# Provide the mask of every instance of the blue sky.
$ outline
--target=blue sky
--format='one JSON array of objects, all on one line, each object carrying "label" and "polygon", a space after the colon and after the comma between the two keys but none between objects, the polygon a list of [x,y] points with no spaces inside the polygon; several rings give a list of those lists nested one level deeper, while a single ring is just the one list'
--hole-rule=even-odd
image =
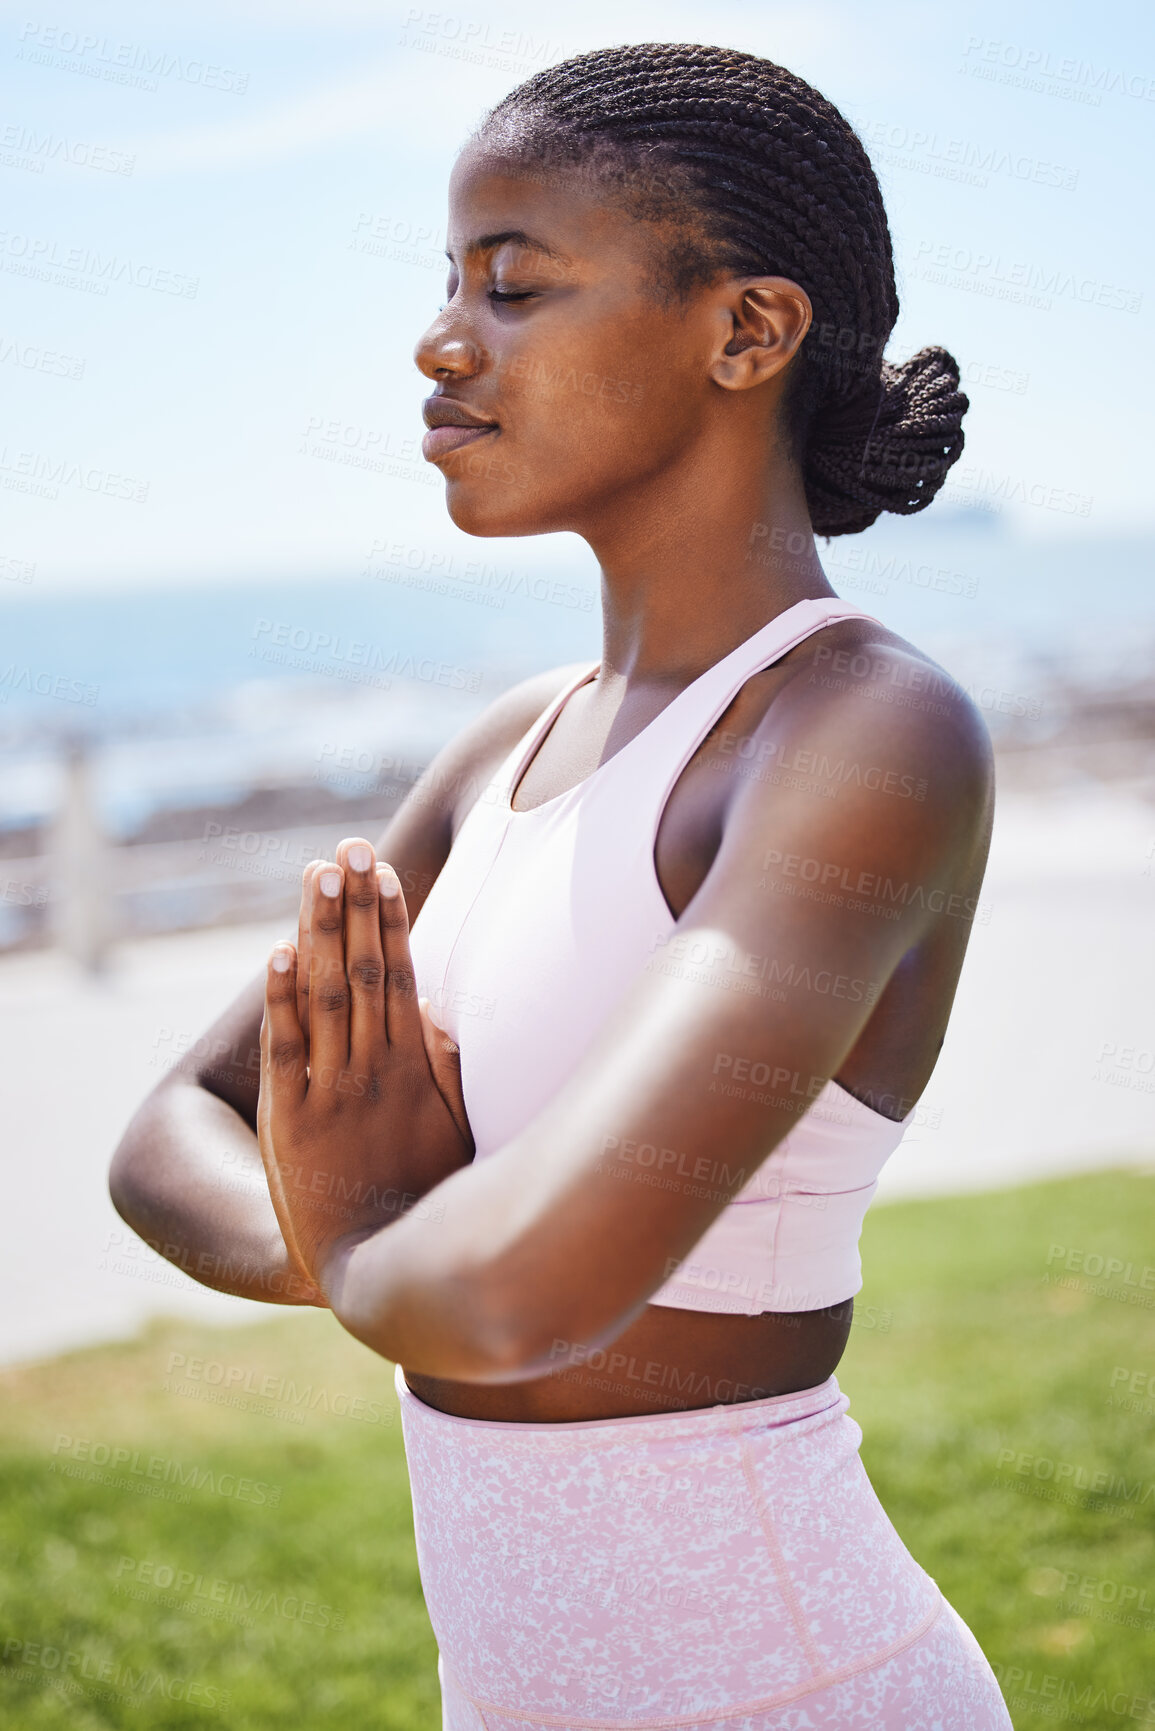
[{"label": "blue sky", "polygon": [[[1155,34],[1138,6],[975,5],[959,12],[928,4],[587,4],[571,15],[506,0],[497,8],[462,0],[460,12],[339,0],[46,7],[30,0],[0,25],[0,57],[10,91],[0,137],[3,433],[0,602],[72,589],[260,576],[357,575],[382,539],[427,551],[477,548],[446,522],[439,479],[414,456],[424,384],[411,362],[413,343],[441,300],[446,181],[457,146],[483,109],[547,61],[619,40],[714,40],[776,58],[821,88],[861,131],[879,171],[894,237],[903,311],[887,352],[899,359],[930,341],[946,344],[963,364],[972,403],[956,498],[1002,497],[1004,528],[1031,541],[1151,530],[1152,237],[1147,176],[1155,107]],[[541,565],[573,564],[573,539],[553,536],[533,547]]]}]

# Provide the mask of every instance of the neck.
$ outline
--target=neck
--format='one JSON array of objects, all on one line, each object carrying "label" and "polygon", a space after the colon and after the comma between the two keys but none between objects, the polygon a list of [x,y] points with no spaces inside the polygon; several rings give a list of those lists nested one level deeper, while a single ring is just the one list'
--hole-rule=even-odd
[{"label": "neck", "polygon": [[767,448],[753,437],[723,454],[691,449],[639,488],[636,479],[621,494],[599,504],[596,522],[578,528],[599,561],[602,580],[603,648],[599,684],[609,677],[644,683],[688,683],[777,615],[802,599],[835,595],[818,558],[800,474],[795,466],[778,459],[768,468],[756,455]]}]

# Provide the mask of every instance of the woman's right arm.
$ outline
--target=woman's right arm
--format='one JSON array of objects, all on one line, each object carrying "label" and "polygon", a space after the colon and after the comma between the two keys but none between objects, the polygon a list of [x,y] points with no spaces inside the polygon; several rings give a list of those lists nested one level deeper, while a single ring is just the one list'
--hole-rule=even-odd
[{"label": "woman's right arm", "polygon": [[[132,1118],[114,1154],[109,1177],[110,1194],[119,1214],[154,1250],[202,1284],[224,1292],[273,1303],[324,1305],[287,1252],[270,1197],[256,1137],[265,974],[264,968],[185,1057],[152,1091]],[[407,796],[377,842],[376,856],[392,864],[401,879],[411,926],[448,855],[452,839],[481,788],[573,670],[569,666],[527,679],[502,695],[438,753]]]}]

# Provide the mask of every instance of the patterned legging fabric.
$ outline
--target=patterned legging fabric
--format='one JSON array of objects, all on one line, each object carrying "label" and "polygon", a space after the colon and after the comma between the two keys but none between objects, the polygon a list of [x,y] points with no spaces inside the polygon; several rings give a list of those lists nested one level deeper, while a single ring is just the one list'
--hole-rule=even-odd
[{"label": "patterned legging fabric", "polygon": [[994,1676],[973,1635],[906,1549],[880,1505],[859,1458],[861,1433],[834,1378],[801,1393],[674,1413],[563,1424],[510,1424],[454,1418],[429,1407],[411,1392],[398,1366],[396,1378],[410,1477],[420,1575],[438,1647],[445,1731],[665,1731],[1009,1731],[1011,1722]]}]

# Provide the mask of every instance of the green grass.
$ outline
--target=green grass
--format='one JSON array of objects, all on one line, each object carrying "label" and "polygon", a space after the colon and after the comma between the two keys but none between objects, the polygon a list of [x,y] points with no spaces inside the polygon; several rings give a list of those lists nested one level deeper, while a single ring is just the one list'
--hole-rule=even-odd
[{"label": "green grass", "polygon": [[[438,1731],[434,1641],[421,1602],[392,1370],[318,1313],[274,1316],[255,1310],[253,1327],[215,1331],[166,1321],[129,1344],[93,1349],[0,1376],[0,1471],[5,1487],[0,1573],[0,1722],[22,1730],[221,1726],[238,1731]],[[868,1219],[862,1248],[868,1279],[840,1377],[865,1436],[862,1454],[884,1504],[907,1543],[973,1628],[1004,1681],[1016,1728],[1055,1720],[1113,1731],[1143,1720],[1155,1683],[1150,1659],[1155,1631],[1155,1355],[1152,1351],[1155,1248],[1155,1180],[1111,1173],[988,1195],[877,1208]],[[1094,1281],[1047,1256],[1055,1244],[1125,1265]],[[200,1399],[228,1374],[257,1411]],[[129,1450],[118,1469],[103,1451]],[[206,1360],[190,1382],[187,1361]]]},{"label": "green grass", "polygon": [[[1104,1730],[1155,1721],[1155,1453],[1155,1178],[1109,1173],[1003,1192],[877,1209],[868,1219],[862,1250],[869,1279],[862,1296],[891,1327],[857,1328],[838,1376],[864,1433],[862,1456],[880,1497],[905,1542],[973,1629],[1002,1681],[1016,1727],[1039,1727],[1056,1719]],[[1098,1269],[1111,1257],[1125,1265],[1105,1279],[1067,1271],[1055,1245]]]}]

